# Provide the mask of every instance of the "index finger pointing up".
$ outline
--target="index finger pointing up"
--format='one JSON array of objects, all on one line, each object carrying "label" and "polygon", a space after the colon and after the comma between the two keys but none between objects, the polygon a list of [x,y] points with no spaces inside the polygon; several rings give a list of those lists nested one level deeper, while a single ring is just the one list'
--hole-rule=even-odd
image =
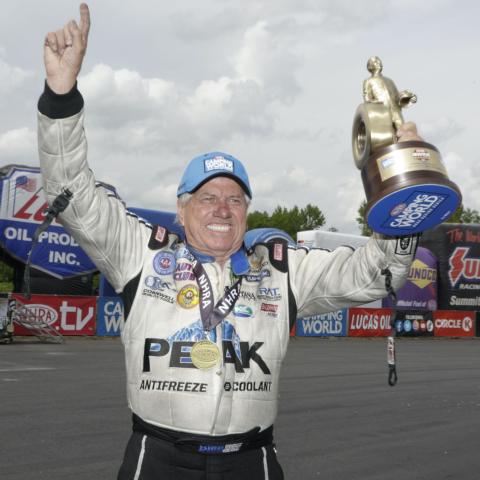
[{"label": "index finger pointing up", "polygon": [[88,35],[90,27],[90,14],[88,5],[86,3],[82,3],[80,6],[80,23],[79,27],[82,35],[82,38],[86,45],[88,39]]}]

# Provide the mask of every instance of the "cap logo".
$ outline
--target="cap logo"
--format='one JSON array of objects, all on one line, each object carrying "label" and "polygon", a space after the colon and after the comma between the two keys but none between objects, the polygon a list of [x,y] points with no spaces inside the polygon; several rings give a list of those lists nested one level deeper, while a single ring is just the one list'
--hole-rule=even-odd
[{"label": "cap logo", "polygon": [[234,165],[232,160],[227,159],[222,156],[216,156],[213,158],[204,160],[204,171],[207,172],[218,170],[228,171],[233,173],[234,169]]}]

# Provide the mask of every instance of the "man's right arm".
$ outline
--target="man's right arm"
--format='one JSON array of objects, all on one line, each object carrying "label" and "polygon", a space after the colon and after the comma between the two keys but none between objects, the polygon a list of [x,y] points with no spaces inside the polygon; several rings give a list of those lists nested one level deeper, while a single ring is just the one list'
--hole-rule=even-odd
[{"label": "man's right arm", "polygon": [[98,187],[87,163],[87,145],[83,125],[83,99],[76,86],[76,80],[85,54],[90,22],[88,7],[83,3],[80,8],[81,19],[79,27],[71,20],[64,28],[46,35],[44,50],[44,59],[47,78],[44,91],[38,103],[38,135],[40,162],[43,178],[43,185],[49,204],[66,188],[73,194],[70,204],[60,216],[60,220],[97,266],[106,276],[117,291],[121,291],[128,281],[139,273],[143,263],[144,247],[148,240],[151,231],[135,217],[128,214],[122,202],[103,187]]}]

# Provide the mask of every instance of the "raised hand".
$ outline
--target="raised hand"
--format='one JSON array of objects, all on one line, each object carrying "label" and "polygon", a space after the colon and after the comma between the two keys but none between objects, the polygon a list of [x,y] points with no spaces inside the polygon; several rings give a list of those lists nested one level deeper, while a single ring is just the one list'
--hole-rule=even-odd
[{"label": "raised hand", "polygon": [[80,71],[87,47],[90,24],[90,15],[88,5],[83,2],[80,6],[80,21],[79,26],[74,19],[68,22],[64,27],[56,31],[48,33],[45,38],[44,49],[44,61],[48,86],[56,93],[63,94],[69,92],[75,84],[78,75]]},{"label": "raised hand", "polygon": [[418,135],[416,124],[413,122],[405,122],[398,128],[396,132],[397,138],[399,142],[410,141],[423,141],[422,137]]}]

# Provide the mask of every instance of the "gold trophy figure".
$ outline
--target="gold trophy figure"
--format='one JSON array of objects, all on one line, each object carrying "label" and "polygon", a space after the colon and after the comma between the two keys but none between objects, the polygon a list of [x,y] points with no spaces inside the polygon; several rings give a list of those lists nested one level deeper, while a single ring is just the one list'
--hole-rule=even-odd
[{"label": "gold trophy figure", "polygon": [[404,122],[401,110],[417,102],[417,96],[407,89],[399,92],[392,80],[382,75],[383,66],[379,57],[373,56],[368,60],[367,69],[372,75],[363,82],[363,93],[364,103],[358,106],[354,118],[352,133],[352,146],[355,165],[360,169],[367,198],[366,221],[373,230],[388,235],[403,235],[417,233],[437,225],[450,217],[461,202],[461,195],[457,186],[449,180],[439,152],[434,146],[422,141],[411,141],[396,143],[396,131]]}]

